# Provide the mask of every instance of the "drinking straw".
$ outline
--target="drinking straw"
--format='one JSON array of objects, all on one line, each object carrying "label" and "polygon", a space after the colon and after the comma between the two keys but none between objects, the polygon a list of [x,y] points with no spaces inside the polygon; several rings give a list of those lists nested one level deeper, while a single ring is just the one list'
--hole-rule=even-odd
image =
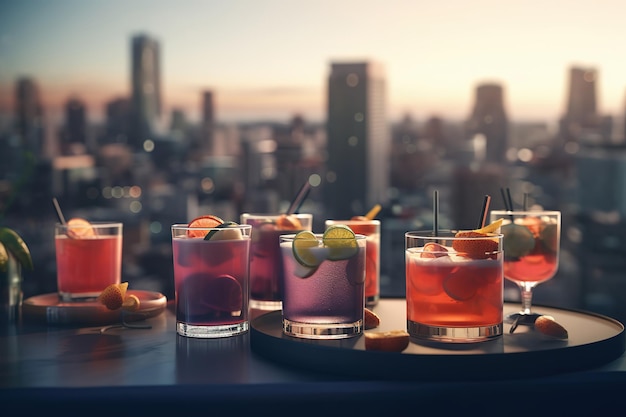
[{"label": "drinking straw", "polygon": [[311,186],[307,179],[298,192],[292,201],[286,213],[287,214],[293,214],[297,212],[309,193]]},{"label": "drinking straw", "polygon": [[484,199],[481,213],[478,225],[477,229],[478,228],[479,229],[485,226],[485,224],[489,207],[491,198],[490,195],[485,195]]},{"label": "drinking straw", "polygon": [[500,190],[503,201],[505,208],[506,211],[511,211],[512,209],[509,205],[509,203],[506,197],[505,190],[501,186]]},{"label": "drinking straw", "polygon": [[528,201],[529,193],[524,193],[523,198],[523,210],[526,211],[528,210]]},{"label": "drinking straw", "polygon": [[514,211],[514,209],[513,202],[511,197],[510,188],[507,187],[506,189],[508,205],[509,205],[509,209],[510,211]]},{"label": "drinking straw", "polygon": [[59,204],[56,198],[57,197],[53,197],[53,205],[54,205],[57,216],[61,224],[66,224],[66,222],[62,212]]},{"label": "drinking straw", "polygon": [[373,220],[379,212],[381,210],[381,206],[380,204],[376,204],[365,216],[368,220]]},{"label": "drinking straw", "polygon": [[433,202],[433,233],[435,237],[437,237],[439,228],[438,222],[439,202],[439,198],[438,191],[436,190],[434,191]]}]

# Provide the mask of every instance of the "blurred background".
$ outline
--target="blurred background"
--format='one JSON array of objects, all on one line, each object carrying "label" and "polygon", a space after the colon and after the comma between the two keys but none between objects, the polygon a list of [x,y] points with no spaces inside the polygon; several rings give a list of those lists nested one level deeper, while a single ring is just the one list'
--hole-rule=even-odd
[{"label": "blurred background", "polygon": [[[78,216],[91,220],[121,220],[124,224],[123,278],[133,288],[160,291],[174,298],[170,226],[209,213],[237,222],[242,212],[282,212],[306,180],[314,186],[300,211],[314,213],[314,231],[322,231],[324,220],[365,214],[374,204],[382,204],[382,296],[404,297],[404,232],[432,228],[434,190],[439,194],[439,226],[454,228],[476,228],[485,194],[492,196],[491,209],[505,208],[499,190],[509,188],[518,209],[526,193],[531,206],[563,211],[561,261],[558,276],[536,289],[534,303],[599,312],[626,322],[626,105],[626,62],[621,55],[626,29],[622,22],[626,5],[618,1],[527,1],[514,5],[492,0],[461,1],[362,0],[297,2],[275,0],[191,1],[0,0],[0,224],[18,230],[31,249],[36,270],[25,273],[24,297],[56,291],[53,227],[56,220],[51,198],[58,198],[66,218]],[[507,282],[506,300],[519,301],[518,291]]]}]

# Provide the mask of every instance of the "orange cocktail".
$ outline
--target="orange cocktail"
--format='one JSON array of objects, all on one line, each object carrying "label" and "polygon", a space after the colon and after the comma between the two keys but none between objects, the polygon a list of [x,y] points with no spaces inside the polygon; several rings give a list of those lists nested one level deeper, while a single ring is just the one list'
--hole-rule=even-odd
[{"label": "orange cocktail", "polygon": [[121,283],[122,231],[122,223],[90,223],[83,220],[72,219],[66,224],[57,224],[55,230],[55,244],[57,268],[57,283],[60,300],[67,301],[87,300],[97,297],[108,285]]},{"label": "orange cocktail", "polygon": [[414,337],[449,342],[471,342],[484,340],[502,335],[503,311],[503,268],[502,235],[492,233],[480,234],[468,232],[460,236],[455,232],[441,230],[435,238],[431,232],[406,232],[406,278],[407,324],[409,333]]}]

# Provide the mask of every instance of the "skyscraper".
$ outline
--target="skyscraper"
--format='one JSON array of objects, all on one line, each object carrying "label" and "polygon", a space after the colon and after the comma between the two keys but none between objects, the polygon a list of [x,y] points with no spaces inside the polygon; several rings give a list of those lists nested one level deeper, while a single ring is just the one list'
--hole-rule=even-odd
[{"label": "skyscraper", "polygon": [[212,91],[207,90],[202,93],[202,134],[200,147],[205,149],[212,155],[215,151],[214,147],[215,127],[215,119],[214,96]]},{"label": "skyscraper", "polygon": [[38,86],[32,78],[25,77],[17,80],[15,94],[15,108],[16,132],[20,137],[22,146],[37,157],[42,157],[44,150],[44,135],[43,112]]},{"label": "skyscraper", "polygon": [[386,113],[385,80],[380,65],[370,62],[355,62],[351,63],[332,63],[328,83],[327,134],[327,166],[326,181],[324,185],[324,204],[329,218],[348,218],[354,215],[363,215],[376,203],[384,204],[388,198],[388,189],[390,180],[389,163],[390,133],[387,126]]},{"label": "skyscraper", "polygon": [[132,67],[131,124],[131,128],[129,144],[136,150],[142,148],[145,140],[150,139],[154,132],[161,114],[160,59],[159,45],[157,41],[143,34],[132,37],[132,46],[131,53]]},{"label": "skyscraper", "polygon": [[503,103],[503,90],[501,86],[497,84],[488,83],[480,85],[476,88],[476,98],[474,107],[467,124],[467,132],[471,138],[479,134],[484,136],[485,140],[485,150],[484,157],[487,162],[491,162],[500,163],[504,162],[507,146],[508,122]]},{"label": "skyscraper", "polygon": [[611,126],[611,122],[604,119],[598,114],[596,94],[596,83],[598,76],[596,69],[590,68],[572,67],[570,70],[568,96],[566,106],[566,111],[561,121],[561,134],[567,140],[586,140],[590,138],[589,133],[593,136],[598,134],[607,139],[610,134]]},{"label": "skyscraper", "polygon": [[84,102],[77,98],[71,98],[66,102],[65,109],[65,125],[61,143],[61,152],[66,155],[74,153],[84,153],[87,148],[87,125],[86,108]]}]

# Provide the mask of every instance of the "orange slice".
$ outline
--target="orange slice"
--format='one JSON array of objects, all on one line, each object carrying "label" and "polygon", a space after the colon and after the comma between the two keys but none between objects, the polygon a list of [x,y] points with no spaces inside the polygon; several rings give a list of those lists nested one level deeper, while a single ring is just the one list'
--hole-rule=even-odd
[{"label": "orange slice", "polygon": [[300,221],[296,215],[282,215],[276,220],[276,224],[279,230],[302,230],[302,226]]},{"label": "orange slice", "polygon": [[87,220],[80,218],[71,218],[67,223],[67,233],[68,237],[75,239],[79,239],[92,237],[96,235],[95,231],[91,225]]},{"label": "orange slice", "polygon": [[136,311],[138,310],[140,306],[140,301],[139,299],[136,295],[132,294],[128,294],[130,295],[126,296],[122,304],[121,308],[127,311]]},{"label": "orange slice", "polygon": [[454,237],[467,237],[467,240],[454,240],[452,246],[459,254],[464,255],[472,259],[486,259],[492,257],[494,253],[498,251],[498,242],[491,239],[471,239],[474,238],[487,236],[486,234],[470,231],[460,231]]},{"label": "orange slice", "polygon": [[[196,218],[189,222],[188,227],[191,228],[210,228],[215,227],[224,223],[222,219],[216,216],[212,215],[205,215]],[[203,237],[207,234],[207,230],[187,230],[187,237]]]},{"label": "orange slice", "polygon": [[128,281],[120,284],[112,284],[106,287],[98,297],[97,300],[104,305],[110,310],[116,310],[122,307],[124,302],[128,285]]}]

